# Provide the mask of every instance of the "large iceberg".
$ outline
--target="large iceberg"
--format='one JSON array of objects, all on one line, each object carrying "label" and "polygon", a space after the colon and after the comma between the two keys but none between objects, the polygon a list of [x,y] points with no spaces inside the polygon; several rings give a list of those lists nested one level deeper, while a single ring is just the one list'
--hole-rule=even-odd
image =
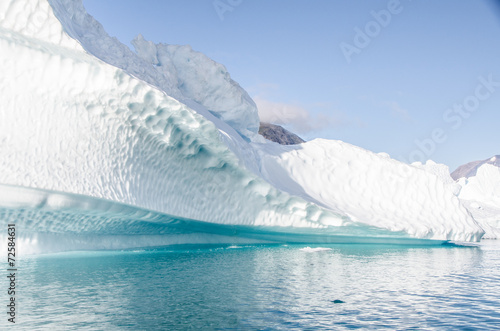
[{"label": "large iceberg", "polygon": [[[383,241],[420,239],[443,241],[478,241],[484,233],[450,188],[434,174],[343,142],[318,139],[298,145],[283,146],[267,141],[257,134],[259,120],[255,104],[245,91],[231,79],[226,68],[187,46],[156,45],[139,36],[133,41],[136,53],[107,35],[102,26],[86,13],[80,0],[36,0],[30,1],[0,0],[0,152],[0,206],[1,222],[19,222],[27,246],[42,242],[54,242],[53,237],[67,244],[61,249],[102,248],[195,242],[248,240],[272,242],[294,241],[298,242],[323,241],[330,242]],[[120,245],[105,245],[117,240]],[[199,239],[211,233],[211,239]]]}]

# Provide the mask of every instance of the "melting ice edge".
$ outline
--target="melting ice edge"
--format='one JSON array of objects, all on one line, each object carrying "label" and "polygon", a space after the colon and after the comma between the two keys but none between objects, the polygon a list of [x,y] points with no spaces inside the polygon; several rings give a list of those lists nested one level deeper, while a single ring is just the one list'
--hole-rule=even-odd
[{"label": "melting ice edge", "polygon": [[[383,230],[370,227],[358,227],[342,233],[342,228],[318,229],[286,227],[227,225],[193,220],[148,210],[107,200],[80,195],[14,186],[0,185],[1,204],[0,209],[0,226],[5,229],[9,223],[15,223],[18,232],[17,237],[19,249],[23,254],[33,254],[80,250],[122,249],[185,244],[244,244],[308,243],[325,244],[347,243],[429,245],[441,245],[449,241],[410,238],[407,234]],[[6,236],[1,235],[0,242],[6,241]]]}]

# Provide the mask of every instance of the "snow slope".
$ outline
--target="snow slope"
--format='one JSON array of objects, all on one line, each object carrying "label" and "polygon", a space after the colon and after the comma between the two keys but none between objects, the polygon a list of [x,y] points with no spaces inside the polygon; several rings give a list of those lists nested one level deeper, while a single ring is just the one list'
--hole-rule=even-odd
[{"label": "snow slope", "polygon": [[199,221],[220,224],[320,229],[343,236],[380,236],[391,231],[393,236],[441,240],[478,241],[484,233],[452,192],[438,177],[423,170],[339,141],[316,140],[296,146],[283,146],[267,141],[256,133],[259,122],[255,105],[246,92],[230,78],[224,67],[185,46],[155,45],[138,36],[134,42],[137,54],[107,35],[100,24],[86,14],[80,2],[67,0],[34,0],[26,3],[12,0],[0,0],[0,105],[0,184],[48,190],[99,198]]},{"label": "snow slope", "polygon": [[331,210],[345,213],[351,220],[373,226],[382,226],[393,231],[402,231],[419,238],[452,238],[458,233],[464,233],[478,228],[459,201],[450,186],[442,182],[439,177],[413,166],[408,165],[389,158],[386,154],[376,154],[341,141],[317,140],[287,149],[281,148],[275,154],[262,152],[263,175],[277,187],[284,190],[295,187],[294,195],[301,196]]}]

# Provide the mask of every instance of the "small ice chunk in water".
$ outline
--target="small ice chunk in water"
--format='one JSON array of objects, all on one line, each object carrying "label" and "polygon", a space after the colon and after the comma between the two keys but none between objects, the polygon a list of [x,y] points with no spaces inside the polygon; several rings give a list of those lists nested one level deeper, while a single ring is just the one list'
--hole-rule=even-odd
[{"label": "small ice chunk in water", "polygon": [[313,248],[309,247],[304,247],[306,248],[302,248],[299,250],[306,252],[313,252],[330,251],[331,249],[332,248],[320,247]]}]

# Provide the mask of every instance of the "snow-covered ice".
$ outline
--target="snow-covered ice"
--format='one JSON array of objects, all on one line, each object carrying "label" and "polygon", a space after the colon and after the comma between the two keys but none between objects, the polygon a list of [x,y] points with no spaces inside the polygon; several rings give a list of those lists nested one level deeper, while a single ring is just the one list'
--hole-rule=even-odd
[{"label": "snow-covered ice", "polygon": [[232,80],[224,67],[186,46],[156,45],[139,36],[133,41],[137,54],[106,34],[102,26],[84,11],[81,2],[68,0],[34,0],[26,3],[12,0],[0,0],[0,144],[0,183],[7,187],[27,187],[92,197],[213,224],[319,229],[345,236],[378,236],[389,233],[397,237],[461,241],[478,241],[484,232],[460,203],[454,191],[435,174],[343,142],[318,139],[296,146],[283,146],[267,141],[257,134],[259,120],[255,104],[244,90]]},{"label": "snow-covered ice", "polygon": [[500,168],[490,164],[484,164],[478,168],[476,176],[466,178],[462,178],[457,181],[461,188],[459,197],[470,211],[474,217],[480,224],[486,232],[483,238],[500,239]]},{"label": "snow-covered ice", "polygon": [[[469,211],[485,232],[484,239],[496,239],[500,238],[500,168],[494,165],[485,163],[478,168],[476,174],[468,178],[464,177],[454,181],[450,175],[448,166],[429,161],[425,164],[417,163],[413,165],[436,175],[454,194],[458,196],[461,202]],[[496,156],[489,160],[495,163]]]}]

